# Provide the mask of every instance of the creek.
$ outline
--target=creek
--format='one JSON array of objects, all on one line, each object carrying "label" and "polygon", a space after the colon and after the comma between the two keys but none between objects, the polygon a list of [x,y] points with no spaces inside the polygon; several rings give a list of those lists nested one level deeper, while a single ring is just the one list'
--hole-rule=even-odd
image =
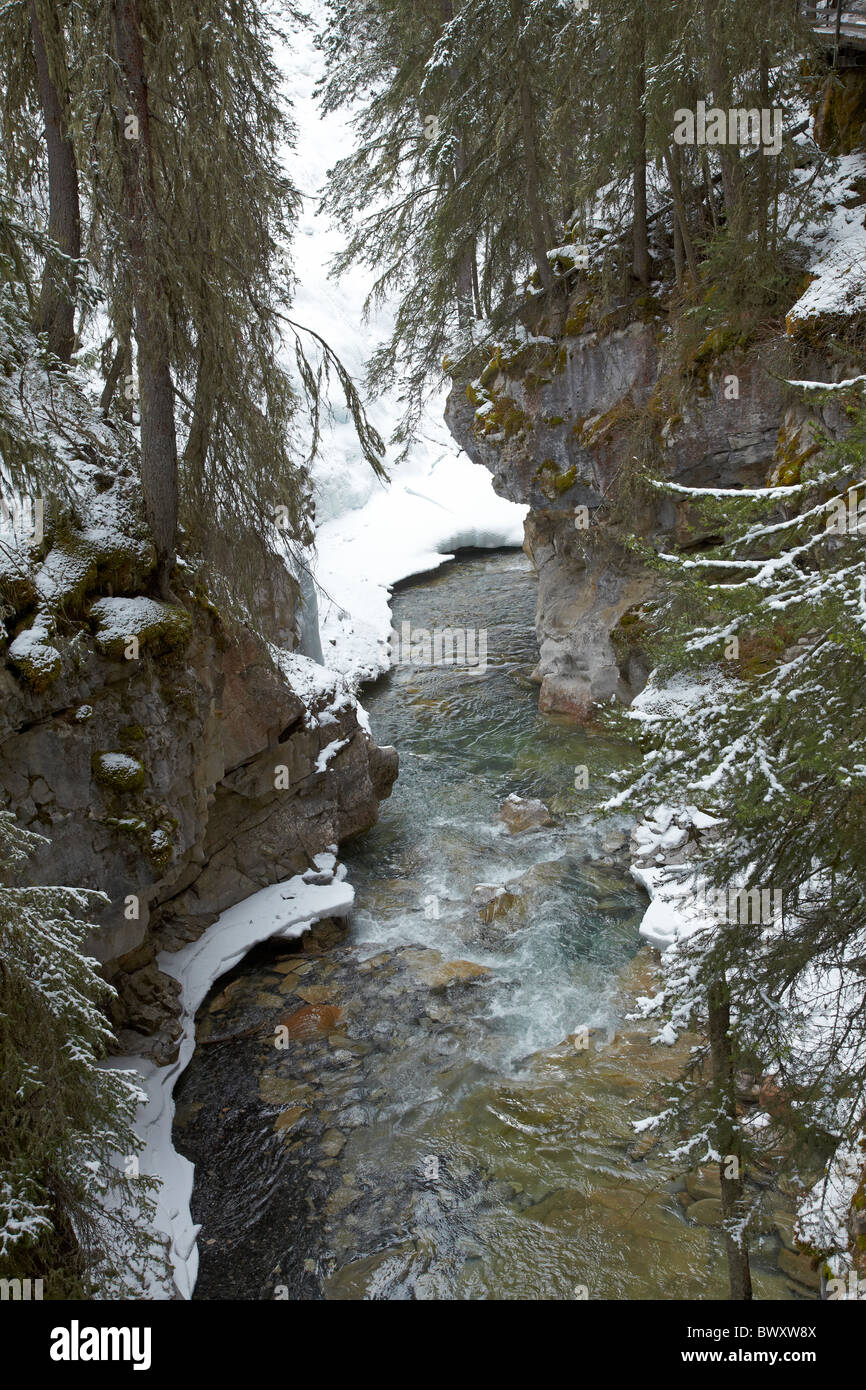
[{"label": "creek", "polygon": [[[652,1045],[650,1032],[624,1018],[632,1000],[651,986],[652,962],[637,933],[647,899],[629,877],[627,857],[611,848],[622,825],[592,823],[589,806],[630,751],[606,735],[540,713],[529,674],[536,660],[533,573],[521,551],[463,557],[393,595],[394,628],[486,630],[486,670],[398,665],[362,695],[376,741],[398,746],[401,774],[375,828],[340,851],[357,895],[349,924],[321,923],[296,943],[261,946],[212,989],[197,1017],[197,1037],[232,1039],[198,1049],[177,1088],[176,1146],[197,1164],[192,1217],[202,1223],[197,1299],[715,1299],[728,1292],[720,1232],[686,1218],[681,1175],[634,1131],[682,1060],[683,1050]],[[757,1242],[752,1266],[756,1298],[793,1297],[774,1262],[780,1239],[772,1229]],[[554,824],[511,834],[499,817],[500,806],[511,793],[543,800]],[[588,790],[575,790],[575,767],[587,768]],[[286,1018],[284,1046],[275,1045],[275,1025]]]}]

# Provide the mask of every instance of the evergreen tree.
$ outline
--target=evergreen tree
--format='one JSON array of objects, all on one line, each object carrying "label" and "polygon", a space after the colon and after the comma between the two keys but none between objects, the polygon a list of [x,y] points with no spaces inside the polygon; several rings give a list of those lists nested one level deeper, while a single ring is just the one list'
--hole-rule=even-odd
[{"label": "evergreen tree", "polygon": [[134,1075],[100,1066],[112,1036],[103,1009],[112,991],[97,975],[96,962],[82,954],[82,941],[96,929],[85,919],[104,895],[69,888],[20,886],[18,878],[41,838],[21,829],[7,812],[0,812],[0,1050],[4,1059],[0,1084],[0,1276],[9,1279],[43,1279],[47,1298],[139,1297],[161,1256],[146,1222],[153,1211],[154,1180],[137,1176],[136,1156],[142,1146],[132,1127],[141,1093]]},{"label": "evergreen tree", "polygon": [[[92,276],[88,291],[78,270],[75,286],[83,333],[107,307],[112,335],[104,344],[103,410],[130,418],[134,399],[140,425],[142,482],[148,521],[158,553],[158,586],[168,594],[180,520],[188,561],[200,562],[224,603],[251,598],[269,551],[311,540],[312,492],[300,436],[309,420],[313,452],[318,448],[331,380],[338,387],[355,422],[363,454],[380,475],[384,444],[367,419],[356,384],[324,339],[289,315],[294,284],[288,259],[300,198],[281,165],[295,134],[273,54],[282,33],[273,9],[244,0],[201,0],[196,5],[140,0],[89,0],[86,5],[50,7],[37,0],[57,102],[61,105],[60,140],[49,135],[47,172],[42,138],[43,118],[30,7],[13,6],[15,23],[0,51],[6,98],[3,107],[7,184],[35,257],[44,257],[46,286],[55,284],[54,265],[78,266],[69,236],[61,247],[55,213],[42,223],[42,189],[57,185],[55,145],[78,171],[85,217],[83,241]],[[286,24],[303,22],[294,6],[283,6]],[[54,316],[34,301],[34,321]],[[69,300],[64,311],[65,357],[68,353]]]},{"label": "evergreen tree", "polygon": [[375,386],[398,383],[406,394],[408,411],[401,439],[408,436],[427,387],[439,377],[443,356],[459,356],[473,345],[472,321],[514,308],[515,288],[532,273],[540,290],[551,291],[554,281],[549,254],[572,208],[569,90],[574,90],[572,56],[564,39],[576,15],[568,0],[510,0],[507,6],[485,0],[417,5],[401,0],[373,0],[352,8],[334,1],[323,43],[329,68],[323,94],[326,111],[341,106],[352,109],[358,147],[335,165],[324,204],[347,230],[347,248],[335,261],[336,274],[357,262],[377,271],[370,303],[395,295],[399,303],[393,335],[371,359],[370,381]]},{"label": "evergreen tree", "polygon": [[[854,1146],[866,1118],[866,1014],[861,967],[866,952],[866,869],[862,854],[862,820],[866,782],[866,719],[861,701],[866,672],[866,606],[862,554],[866,489],[866,412],[860,399],[862,382],[827,392],[848,403],[852,426],[841,442],[816,441],[799,461],[794,481],[757,490],[707,490],[656,484],[695,509],[705,526],[724,535],[723,543],[698,556],[661,553],[652,560],[675,583],[655,613],[659,663],[650,693],[623,722],[638,722],[645,763],[616,801],[643,810],[659,801],[698,806],[724,824],[724,835],[698,874],[725,892],[773,891],[781,896],[782,911],[769,924],[698,913],[692,933],[665,952],[665,985],[655,1004],[679,1027],[689,1019],[709,1029],[712,1077],[708,1090],[696,1059],[666,1119],[676,1126],[688,1119],[692,1154],[703,1142],[721,1161],[734,1154],[741,1182],[744,1162],[772,1142],[787,1151],[788,1162]],[[785,1101],[757,1145],[738,1113],[731,1079],[738,1068],[772,1068]],[[744,1297],[748,1218],[741,1186],[727,1193],[722,1181],[734,1297]],[[686,871],[685,893],[696,888],[693,868]],[[701,1107],[706,1123],[695,1125],[695,1106]]]}]

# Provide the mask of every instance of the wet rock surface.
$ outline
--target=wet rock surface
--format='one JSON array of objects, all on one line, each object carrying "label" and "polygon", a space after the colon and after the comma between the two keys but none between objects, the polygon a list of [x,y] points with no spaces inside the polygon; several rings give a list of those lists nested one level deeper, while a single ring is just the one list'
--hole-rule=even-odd
[{"label": "wet rock surface", "polygon": [[[675,406],[659,393],[664,366],[659,325],[633,305],[631,318],[606,331],[580,326],[586,307],[577,306],[574,332],[567,324],[536,361],[531,353],[497,351],[477,382],[457,381],[448,397],[444,418],[453,436],[473,460],[489,469],[500,495],[531,507],[525,523],[525,548],[538,574],[537,638],[538,660],[534,673],[541,709],[588,722],[598,704],[613,695],[628,704],[644,685],[650,668],[641,640],[642,607],[657,591],[657,579],[623,544],[627,535],[666,537],[679,546],[692,547],[704,540],[687,505],[646,499],[625,525],[608,521],[609,502],[636,452],[635,429],[638,420],[657,446],[663,473],[685,486],[724,488],[765,486],[776,471],[803,457],[810,433],[817,426],[833,435],[845,426],[837,408],[802,405],[785,386],[787,343],[765,344],[750,354],[720,353],[697,370],[687,397],[679,390]],[[831,367],[815,353],[814,360],[792,374],[809,379],[827,379]],[[737,382],[736,403],[725,395],[725,382]]]},{"label": "wet rock surface", "polygon": [[[184,592],[174,605],[147,596],[155,563],[134,478],[122,471],[101,481],[89,513],[67,517],[17,561],[22,574],[0,556],[0,804],[47,841],[26,868],[29,883],[68,883],[101,890],[108,898],[88,946],[119,993],[112,1015],[121,1051],[171,1061],[178,1035],[176,986],[156,966],[157,955],[195,940],[227,908],[260,888],[308,869],[317,853],[371,826],[398,773],[395,749],[377,747],[361,727],[355,702],[338,680],[299,658],[284,671],[268,641],[289,653],[297,648],[301,616],[297,583],[275,558],[261,591],[261,631],[228,622],[200,595]],[[337,740],[343,745],[323,773],[316,767],[319,754]]]}]

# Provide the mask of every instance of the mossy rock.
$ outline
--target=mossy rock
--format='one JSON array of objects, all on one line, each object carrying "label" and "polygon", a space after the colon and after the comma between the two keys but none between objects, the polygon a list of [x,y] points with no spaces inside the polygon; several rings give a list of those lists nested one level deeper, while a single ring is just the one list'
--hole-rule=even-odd
[{"label": "mossy rock", "polygon": [[488,388],[503,369],[501,348],[497,346],[490,360],[482,372],[480,378],[480,383],[483,388]]},{"label": "mossy rock", "polygon": [[124,832],[138,837],[148,833],[148,825],[146,821],[139,817],[127,816],[129,817],[105,817],[102,823],[113,827]]},{"label": "mossy rock", "polygon": [[155,548],[152,543],[121,534],[100,535],[96,538],[88,536],[85,541],[97,567],[97,587],[103,591],[107,588],[118,590],[127,590],[144,585],[149,576],[155,571],[157,560]]},{"label": "mossy rock", "polygon": [[571,306],[564,327],[565,336],[579,336],[586,331],[589,315],[590,304],[588,300],[584,300]]},{"label": "mossy rock", "polygon": [[819,451],[819,446],[811,440],[811,431],[801,426],[790,432],[783,423],[778,433],[774,467],[768,480],[769,486],[786,486],[799,484],[802,479],[802,473],[805,463]]},{"label": "mossy rock", "polygon": [[862,149],[866,140],[866,70],[853,67],[833,74],[824,85],[815,116],[815,132],[817,141],[821,148],[842,155],[854,153]]},{"label": "mossy rock", "polygon": [[49,611],[70,617],[81,616],[87,597],[96,588],[98,573],[96,559],[85,549],[65,544],[52,547],[36,575],[36,588],[41,600]]},{"label": "mossy rock", "polygon": [[536,471],[535,480],[543,494],[551,500],[555,500],[571,489],[577,481],[577,469],[575,464],[563,473],[555,459],[549,458],[544,460]]},{"label": "mossy rock", "polygon": [[37,692],[42,691],[58,678],[62,670],[62,658],[60,653],[50,642],[45,628],[33,627],[19,634],[10,645],[8,654],[10,661],[30,687]]},{"label": "mossy rock", "polygon": [[146,733],[142,726],[138,724],[129,724],[131,725],[122,726],[119,731],[119,736],[122,741],[141,742],[146,739]]},{"label": "mossy rock", "polygon": [[100,784],[118,792],[129,792],[139,790],[145,785],[146,773],[143,763],[127,754],[120,751],[100,751],[93,754],[91,766],[94,777]]},{"label": "mossy rock", "polygon": [[0,548],[0,614],[4,613],[7,617],[20,615],[35,607],[38,601],[38,597],[33,575],[25,567],[25,561],[18,565],[16,556],[7,556]]},{"label": "mossy rock", "polygon": [[95,625],[95,639],[97,647],[106,657],[122,661],[127,655],[131,643],[136,642],[139,655],[146,649],[158,653],[181,649],[188,641],[192,632],[192,621],[185,609],[144,597],[130,598],[106,598],[95,603],[90,610],[90,619]]},{"label": "mossy rock", "polygon": [[650,611],[645,605],[636,605],[626,610],[611,632],[610,637],[618,662],[622,665],[633,653],[641,651],[651,634]]},{"label": "mossy rock", "polygon": [[164,871],[170,864],[173,854],[173,845],[169,834],[163,825],[154,828],[149,835],[147,843],[147,855],[153,866],[160,871]]},{"label": "mossy rock", "polygon": [[492,409],[477,418],[475,428],[485,435],[504,434],[507,439],[532,430],[532,418],[526,414],[512,397],[503,396],[496,399]]}]

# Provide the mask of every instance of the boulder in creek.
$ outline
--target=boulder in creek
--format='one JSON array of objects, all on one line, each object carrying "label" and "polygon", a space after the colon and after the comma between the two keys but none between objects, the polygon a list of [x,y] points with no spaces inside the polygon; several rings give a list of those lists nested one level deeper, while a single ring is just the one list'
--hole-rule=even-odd
[{"label": "boulder in creek", "polygon": [[500,818],[506,825],[512,834],[553,825],[553,819],[547,807],[538,799],[521,798],[516,794],[512,793],[503,804],[500,810]]},{"label": "boulder in creek", "polygon": [[472,888],[472,903],[477,905],[478,915],[483,923],[488,924],[498,919],[516,915],[523,915],[523,906],[522,899],[503,885],[492,885],[482,884]]}]

